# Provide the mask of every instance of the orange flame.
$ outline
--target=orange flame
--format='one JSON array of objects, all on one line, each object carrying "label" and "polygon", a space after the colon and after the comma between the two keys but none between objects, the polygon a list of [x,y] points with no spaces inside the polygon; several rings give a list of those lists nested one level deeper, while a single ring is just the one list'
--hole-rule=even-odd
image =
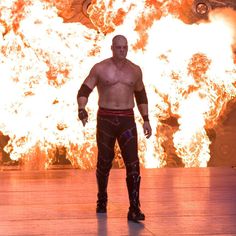
[{"label": "orange flame", "polygon": [[[150,116],[154,134],[150,140],[145,140],[142,129],[140,116],[135,108],[139,137],[139,151],[141,164],[146,167],[162,167],[175,164],[187,167],[206,166],[210,158],[210,143],[209,130],[214,129],[224,113],[226,105],[236,97],[236,72],[233,53],[235,42],[235,13],[231,10],[213,11],[209,21],[196,24],[187,24],[181,21],[181,1],[138,1],[93,1],[88,10],[92,22],[97,30],[86,27],[80,23],[64,23],[62,18],[58,17],[59,11],[52,5],[57,5],[61,1],[19,0],[12,1],[3,0],[0,18],[0,51],[2,76],[0,82],[0,129],[3,134],[11,137],[5,149],[13,160],[20,159],[25,166],[31,161],[33,166],[37,165],[32,160],[37,160],[38,168],[46,168],[52,163],[57,147],[64,147],[68,158],[74,167],[87,169],[96,166],[96,142],[95,137],[96,121],[97,93],[93,92],[88,102],[89,122],[84,129],[77,118],[77,106],[76,99],[77,91],[92,65],[100,60],[110,56],[109,45],[114,34],[122,33],[126,35],[131,46],[128,57],[142,67],[144,80],[148,92]],[[118,166],[123,166],[117,146],[116,145]]]}]

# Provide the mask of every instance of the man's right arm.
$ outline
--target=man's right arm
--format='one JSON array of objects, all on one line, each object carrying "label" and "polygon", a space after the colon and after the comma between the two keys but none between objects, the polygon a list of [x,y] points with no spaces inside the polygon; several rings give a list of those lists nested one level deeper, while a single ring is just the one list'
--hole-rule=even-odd
[{"label": "man's right arm", "polygon": [[97,79],[96,66],[94,66],[91,70],[89,74],[82,84],[79,90],[77,95],[78,111],[78,116],[81,121],[82,121],[84,127],[88,119],[88,114],[85,108],[87,104],[89,95],[97,84]]}]

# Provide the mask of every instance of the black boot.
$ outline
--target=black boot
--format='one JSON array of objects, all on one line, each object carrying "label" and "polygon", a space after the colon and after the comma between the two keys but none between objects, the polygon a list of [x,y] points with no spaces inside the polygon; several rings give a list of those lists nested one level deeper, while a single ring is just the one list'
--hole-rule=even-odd
[{"label": "black boot", "polygon": [[107,192],[108,176],[104,176],[100,174],[98,172],[96,173],[98,189],[97,200],[98,198],[97,202],[96,213],[106,213],[107,211]]},{"label": "black boot", "polygon": [[98,199],[97,202],[96,213],[106,213],[107,211],[107,193],[98,193],[97,195]]},{"label": "black boot", "polygon": [[139,195],[140,183],[141,177],[137,175],[129,175],[126,180],[129,196],[130,205],[127,217],[128,219],[129,220],[137,222],[138,221],[145,220],[145,216],[143,212],[141,211],[140,206]]}]

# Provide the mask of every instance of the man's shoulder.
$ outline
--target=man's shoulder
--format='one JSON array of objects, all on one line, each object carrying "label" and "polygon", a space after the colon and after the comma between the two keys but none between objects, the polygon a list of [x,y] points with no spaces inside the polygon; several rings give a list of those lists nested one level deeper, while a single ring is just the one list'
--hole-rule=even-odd
[{"label": "man's shoulder", "polygon": [[101,69],[105,66],[107,66],[110,62],[110,58],[106,59],[105,59],[95,64],[94,67],[96,69]]},{"label": "man's shoulder", "polygon": [[109,64],[111,62],[111,58],[106,58],[108,59],[105,59],[97,63],[98,66],[101,66]]},{"label": "man's shoulder", "polygon": [[127,59],[128,62],[130,66],[131,67],[137,71],[140,71],[141,70],[140,66],[136,64],[130,60]]}]

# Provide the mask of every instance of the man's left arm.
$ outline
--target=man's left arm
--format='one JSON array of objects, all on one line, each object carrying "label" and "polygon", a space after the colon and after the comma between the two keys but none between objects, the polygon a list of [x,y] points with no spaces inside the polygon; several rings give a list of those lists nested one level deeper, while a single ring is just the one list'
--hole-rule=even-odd
[{"label": "man's left arm", "polygon": [[141,68],[140,70],[137,83],[136,83],[134,91],[135,98],[138,108],[139,111],[144,121],[143,126],[144,133],[146,137],[147,138],[151,137],[152,131],[149,120],[148,109],[148,101],[144,84],[143,85],[142,74]]}]

